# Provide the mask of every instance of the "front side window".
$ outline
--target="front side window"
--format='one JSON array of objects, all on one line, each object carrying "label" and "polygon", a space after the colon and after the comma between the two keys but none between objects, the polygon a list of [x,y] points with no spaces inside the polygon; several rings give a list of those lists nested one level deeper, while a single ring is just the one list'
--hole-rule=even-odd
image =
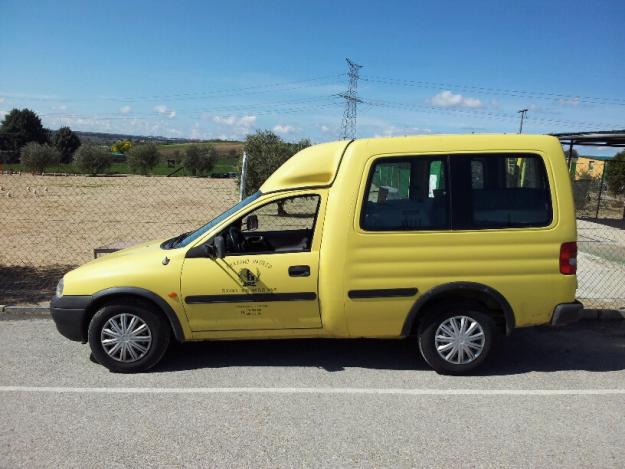
[{"label": "front side window", "polygon": [[452,181],[453,229],[476,229],[549,226],[552,219],[551,199],[545,166],[542,159],[536,155],[483,154],[485,155],[450,155]]},{"label": "front side window", "polygon": [[315,194],[301,196],[289,197],[268,203],[256,209],[237,220],[225,229],[223,233],[226,243],[226,253],[233,254],[278,253],[310,251],[316,220],[320,202],[320,196]]},{"label": "front side window", "polygon": [[397,231],[442,229],[449,228],[449,209],[445,158],[410,157],[408,158],[387,158],[378,160],[372,167],[368,180],[361,216],[361,228],[370,231]]}]

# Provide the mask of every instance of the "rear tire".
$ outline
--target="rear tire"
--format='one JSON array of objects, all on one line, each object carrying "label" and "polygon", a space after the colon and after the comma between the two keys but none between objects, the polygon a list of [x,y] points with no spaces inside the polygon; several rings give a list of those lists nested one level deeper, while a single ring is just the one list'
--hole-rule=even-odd
[{"label": "rear tire", "polygon": [[458,375],[469,374],[478,368],[487,358],[492,348],[496,333],[496,328],[492,317],[487,314],[485,308],[479,304],[469,303],[453,303],[440,306],[431,312],[420,324],[418,335],[420,352],[427,363],[436,371],[441,374]]},{"label": "rear tire", "polygon": [[96,312],[89,325],[88,334],[88,340],[95,360],[113,372],[124,373],[132,373],[146,371],[155,366],[162,358],[168,347],[171,334],[170,326],[159,311],[149,305],[141,303],[126,302],[105,305]]}]

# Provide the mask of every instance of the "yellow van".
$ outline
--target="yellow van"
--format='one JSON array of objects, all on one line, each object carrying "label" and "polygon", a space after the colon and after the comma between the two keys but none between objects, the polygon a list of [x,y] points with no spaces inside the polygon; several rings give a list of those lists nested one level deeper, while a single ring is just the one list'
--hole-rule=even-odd
[{"label": "yellow van", "polygon": [[145,243],[90,262],[63,276],[50,307],[59,332],[70,339],[89,343],[95,360],[115,372],[144,371],[159,363],[172,336],[178,341],[298,338],[400,338],[417,335],[420,352],[429,365],[440,373],[461,374],[475,370],[488,356],[497,333],[509,334],[514,328],[544,324],[561,325],[578,319],[582,306],[576,299],[576,226],[571,185],[559,140],[548,136],[512,135],[457,135],[367,139],[320,144],[301,151],[285,163],[256,192],[195,231],[170,239]]}]

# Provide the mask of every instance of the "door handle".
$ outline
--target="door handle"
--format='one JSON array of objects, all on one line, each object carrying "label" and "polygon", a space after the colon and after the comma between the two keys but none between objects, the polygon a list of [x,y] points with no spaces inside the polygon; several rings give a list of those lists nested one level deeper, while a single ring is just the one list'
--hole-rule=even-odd
[{"label": "door handle", "polygon": [[307,265],[297,265],[295,266],[291,266],[288,268],[289,276],[294,277],[309,277],[310,275],[310,267]]}]

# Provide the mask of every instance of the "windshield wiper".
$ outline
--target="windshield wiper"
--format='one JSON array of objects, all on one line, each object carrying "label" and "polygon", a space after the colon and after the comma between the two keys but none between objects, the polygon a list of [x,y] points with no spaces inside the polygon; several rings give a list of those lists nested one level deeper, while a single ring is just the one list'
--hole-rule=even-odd
[{"label": "windshield wiper", "polygon": [[164,243],[164,247],[168,248],[172,248],[174,247],[191,233],[191,231],[189,231],[181,234],[175,237],[168,240]]}]

